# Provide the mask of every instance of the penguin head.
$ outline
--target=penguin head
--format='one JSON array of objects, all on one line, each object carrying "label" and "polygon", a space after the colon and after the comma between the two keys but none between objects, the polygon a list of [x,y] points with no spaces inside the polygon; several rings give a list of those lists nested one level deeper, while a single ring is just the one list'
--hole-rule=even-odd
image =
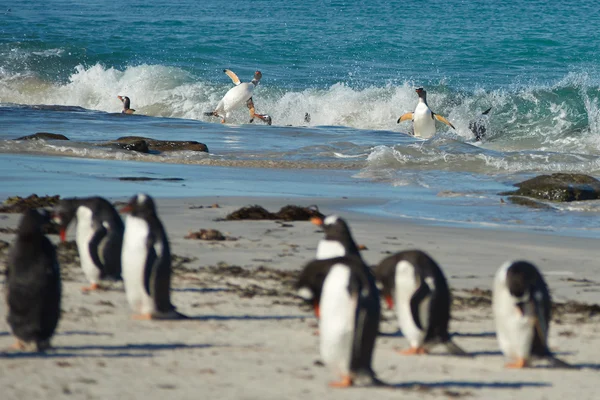
[{"label": "penguin head", "polygon": [[314,224],[323,228],[325,235],[326,240],[339,240],[343,238],[352,238],[350,230],[345,220],[341,218],[336,215],[331,215],[323,219],[316,217],[312,218],[311,221]]},{"label": "penguin head", "polygon": [[129,97],[125,96],[118,95],[117,97],[121,100],[123,104],[125,109],[129,109],[130,107],[130,101]]},{"label": "penguin head", "polygon": [[536,284],[536,280],[539,275],[537,268],[528,262],[524,261],[515,261],[517,262],[512,262],[506,271],[506,285],[511,295],[520,301],[528,301],[531,295],[532,290]]},{"label": "penguin head", "polygon": [[78,206],[76,203],[76,199],[61,199],[54,209],[51,216],[53,222],[59,226],[59,234],[62,241],[66,241],[66,231],[68,226],[75,216]]},{"label": "penguin head", "polygon": [[43,209],[29,209],[24,212],[19,224],[18,229],[18,236],[27,236],[31,235],[40,234],[43,232],[43,227],[51,223],[51,218],[50,214],[47,210]]},{"label": "penguin head", "polygon": [[131,215],[143,218],[143,217],[152,215],[156,214],[156,210],[155,205],[153,200],[150,196],[146,194],[140,193],[141,194],[134,195],[129,201],[127,205],[123,207],[120,211],[123,212],[127,212],[131,213]]},{"label": "penguin head", "polygon": [[260,71],[256,71],[253,78],[252,82],[254,85],[258,85],[262,77],[262,73]]},{"label": "penguin head", "polygon": [[418,97],[424,100],[426,100],[426,94],[427,92],[421,87],[422,88],[418,88],[415,90],[418,95]]}]

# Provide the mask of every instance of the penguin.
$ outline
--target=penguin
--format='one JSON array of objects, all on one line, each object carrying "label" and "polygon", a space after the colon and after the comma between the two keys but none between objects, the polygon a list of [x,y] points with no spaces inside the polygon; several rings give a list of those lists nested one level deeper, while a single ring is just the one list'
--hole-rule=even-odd
[{"label": "penguin", "polygon": [[380,304],[379,295],[372,275],[368,272],[368,268],[360,258],[353,256],[332,258],[325,260],[314,260],[306,265],[296,285],[300,296],[318,306],[320,317],[319,321],[320,353],[322,360],[340,380],[329,383],[330,387],[348,387],[354,385],[382,385],[371,367],[374,348],[379,326],[380,312]]},{"label": "penguin", "polygon": [[426,139],[434,135],[436,131],[435,124],[436,119],[454,129],[456,128],[444,117],[433,112],[429,107],[426,100],[426,92],[422,87],[415,90],[419,97],[418,103],[414,111],[403,114],[396,122],[399,123],[409,119],[413,121],[414,135]]},{"label": "penguin", "polygon": [[61,277],[55,249],[49,239],[44,235],[42,230],[44,226],[50,223],[50,215],[45,209],[38,210],[32,209],[25,212],[20,221],[16,238],[9,251],[7,262],[6,291],[6,297],[8,308],[7,321],[16,339],[16,343],[12,347],[19,350],[27,350],[32,347],[39,351],[44,351],[50,347],[50,340],[56,329],[60,318],[61,300]]},{"label": "penguin", "polygon": [[130,108],[130,101],[129,97],[120,95],[116,97],[123,102],[123,108],[121,112],[121,113],[126,114],[133,114],[136,110]]},{"label": "penguin", "polygon": [[450,293],[445,276],[436,262],[425,252],[418,250],[406,250],[385,258],[375,267],[374,271],[381,293],[391,310],[395,307],[399,326],[403,334],[408,340],[410,348],[401,352],[406,355],[425,354],[436,344],[444,344],[449,352],[454,355],[466,356],[466,352],[452,341],[448,329],[451,302]]},{"label": "penguin", "polygon": [[171,267],[171,256],[169,244],[166,232],[157,214],[153,199],[148,194],[137,194],[131,198],[129,202],[121,211],[130,213],[126,218],[121,260],[123,269],[123,278],[126,296],[131,307],[135,314],[133,319],[182,319],[188,317],[177,312],[170,299]]},{"label": "penguin", "polygon": [[319,241],[316,255],[316,259],[325,259],[349,255],[360,257],[360,253],[351,233],[348,225],[345,220],[336,215],[331,215],[323,219],[314,216],[311,220],[312,223],[323,228],[325,234],[325,238]]},{"label": "penguin", "polygon": [[256,117],[264,121],[268,125],[272,125],[272,118],[268,115],[255,113],[255,109],[252,97],[255,87],[259,84],[262,74],[260,71],[256,71],[252,81],[242,83],[235,73],[228,69],[223,70],[223,72],[230,77],[235,85],[234,87],[230,89],[220,101],[214,111],[205,113],[206,116],[214,116],[221,117],[221,123],[225,123],[227,118],[229,118],[232,111],[237,108],[245,102],[250,114],[250,123],[252,123]]},{"label": "penguin", "polygon": [[494,280],[492,302],[493,313],[495,320],[497,337],[499,346],[507,361],[506,368],[522,368],[528,366],[532,357],[547,359],[553,367],[564,368],[573,368],[568,364],[554,357],[550,351],[547,342],[549,325],[551,318],[551,297],[545,281],[538,269],[531,263],[524,261],[509,261],[502,265],[497,272]]},{"label": "penguin", "polygon": [[66,241],[66,231],[70,223],[75,220],[77,225],[76,232],[76,240],[82,269],[90,285],[82,288],[83,292],[97,290],[101,288],[99,281],[104,279],[121,280],[121,253],[124,230],[124,225],[120,216],[112,204],[102,197],[89,197],[87,198],[69,198],[60,200],[53,212],[53,221],[59,225],[60,239]]},{"label": "penguin", "polygon": [[474,135],[476,141],[481,141],[485,138],[487,131],[487,127],[489,124],[489,118],[488,114],[491,110],[491,107],[490,107],[479,115],[476,119],[469,122],[469,128]]}]

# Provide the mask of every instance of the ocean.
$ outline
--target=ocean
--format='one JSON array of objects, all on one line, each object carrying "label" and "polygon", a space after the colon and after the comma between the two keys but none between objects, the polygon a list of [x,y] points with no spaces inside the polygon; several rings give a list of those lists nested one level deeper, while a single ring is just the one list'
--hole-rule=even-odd
[{"label": "ocean", "polygon": [[[600,53],[599,49],[600,13],[595,2],[566,0],[558,8],[541,1],[431,1],[427,2],[290,0],[283,2],[265,0],[230,2],[211,0],[136,1],[24,1],[0,5],[0,197],[36,194],[128,196],[140,190],[162,198],[212,195],[374,198],[377,202],[361,211],[436,224],[534,230],[542,232],[600,237],[599,223],[600,201],[560,204],[548,209],[532,209],[502,202],[498,193],[510,189],[514,183],[547,172],[580,172],[600,177]],[[253,97],[257,112],[272,116],[272,127],[257,119],[250,125],[246,107],[236,110],[226,124],[203,113],[211,111],[233,83],[222,71],[227,67],[248,82],[257,69],[264,75]],[[194,140],[207,144],[210,153],[181,152],[157,154],[139,154],[96,146],[111,139],[133,135],[172,140]],[[415,109],[417,86],[426,88],[430,107],[453,123],[455,131],[440,123],[435,137],[425,141],[410,135],[410,122],[397,123],[398,116]],[[71,141],[14,141],[19,137],[40,132],[65,134]],[[468,125],[479,117],[487,132],[483,140],[478,142]],[[123,182],[117,179],[126,176],[184,179],[180,181]],[[135,115],[123,115],[117,94],[130,96]],[[486,118],[479,115],[491,107]]]}]

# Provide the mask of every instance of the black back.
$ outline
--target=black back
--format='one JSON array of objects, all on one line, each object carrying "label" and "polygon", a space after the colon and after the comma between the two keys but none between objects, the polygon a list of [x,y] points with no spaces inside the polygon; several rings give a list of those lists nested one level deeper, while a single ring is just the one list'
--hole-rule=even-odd
[{"label": "black back", "polygon": [[[101,197],[96,196],[85,198],[69,198],[63,199],[59,202],[54,211],[55,219],[59,221],[61,226],[65,229],[75,217],[79,207],[83,206],[91,210],[93,221],[93,226],[95,233],[89,244],[89,251],[94,263],[100,270],[102,279],[108,278],[117,279],[121,279],[121,254],[124,230],[124,224],[119,214],[113,205],[107,200]],[[108,229],[104,226],[105,222],[109,227]]]},{"label": "black back", "polygon": [[16,337],[23,342],[35,342],[40,350],[41,343],[49,340],[55,332],[60,316],[61,292],[61,280],[59,267],[54,246],[42,233],[43,226],[50,222],[50,215],[44,210],[29,210],[24,213],[19,225],[17,236],[11,247],[8,257],[7,279],[6,277],[8,312],[7,321]]},{"label": "black back", "polygon": [[491,111],[491,107],[486,110],[474,120],[469,122],[469,128],[475,136],[475,141],[480,141],[484,139],[487,133],[487,126],[489,123],[488,113]]},{"label": "black back", "polygon": [[546,283],[543,277],[537,268],[531,263],[524,261],[515,261],[508,269],[506,273],[506,284],[509,291],[512,296],[523,301],[517,305],[523,308],[523,303],[531,301],[535,307],[535,311],[538,315],[538,320],[541,330],[536,329],[534,339],[532,345],[532,354],[540,356],[546,356],[550,354],[547,344],[547,334],[551,317],[551,297]]},{"label": "black back", "polygon": [[324,281],[332,266],[331,259],[324,260],[314,260],[308,263],[302,270],[298,279],[295,284],[295,288],[298,290],[304,288],[308,289],[312,294],[312,298],[304,300],[310,301],[314,304],[318,304],[320,300]]},{"label": "black back", "polygon": [[[171,271],[171,257],[170,248],[166,232],[161,221],[158,217],[153,199],[147,194],[133,196],[129,201],[128,206],[132,216],[145,220],[148,224],[149,228],[149,232],[146,245],[148,255],[145,272],[145,284],[148,292],[155,302],[156,309],[159,315],[170,313],[176,309],[171,302],[170,297]],[[160,245],[161,249],[160,253],[156,252],[155,247],[156,243]]]},{"label": "black back", "polygon": [[[450,303],[451,305],[450,293],[446,279],[440,267],[429,255],[422,251],[418,250],[407,250],[395,254],[385,258],[374,270],[376,278],[380,283],[382,296],[386,297],[389,296],[394,297],[396,267],[398,263],[404,260],[413,265],[415,269],[416,279],[421,283],[421,287],[417,291],[415,296],[417,296],[425,290],[430,291],[431,298],[429,312],[430,320],[428,330],[425,338],[425,342],[439,341],[443,343],[451,339],[448,330],[450,315]],[[425,282],[425,278],[432,278],[435,286],[433,289],[428,288]],[[421,322],[417,322],[418,327]]]}]

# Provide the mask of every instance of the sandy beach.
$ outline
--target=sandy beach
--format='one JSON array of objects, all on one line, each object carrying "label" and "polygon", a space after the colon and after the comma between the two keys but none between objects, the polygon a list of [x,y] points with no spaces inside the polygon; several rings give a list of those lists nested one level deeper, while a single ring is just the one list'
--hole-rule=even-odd
[{"label": "sandy beach", "polygon": [[[436,226],[349,211],[368,204],[372,200],[269,197],[201,197],[189,199],[156,199],[160,216],[169,234],[174,259],[173,300],[179,311],[191,317],[188,321],[133,321],[121,283],[114,283],[109,290],[83,294],[79,289],[87,283],[77,262],[63,263],[63,313],[51,352],[41,355],[0,350],[0,383],[3,399],[164,399],[222,398],[227,399],[360,399],[375,396],[379,399],[513,398],[542,399],[596,399],[600,353],[599,310],[581,305],[600,303],[600,282],[596,240],[538,233]],[[384,388],[331,389],[326,384],[335,377],[319,362],[317,324],[311,310],[293,295],[292,285],[297,271],[313,257],[322,232],[309,222],[253,221],[219,221],[235,209],[257,203],[272,212],[287,204],[306,206],[316,204],[324,214],[335,213],[347,219],[357,242],[367,247],[362,253],[367,263],[376,264],[389,253],[412,248],[426,250],[442,267],[453,291],[454,299],[450,330],[456,334],[456,342],[476,357],[470,358],[451,357],[440,347],[428,356],[403,356],[394,351],[407,346],[390,311],[385,311],[373,364],[378,377],[392,386]],[[497,345],[489,300],[489,291],[496,268],[509,259],[526,259],[536,264],[544,273],[557,305],[550,331],[550,346],[560,358],[582,368],[568,371],[545,368],[544,361],[526,370],[507,370]],[[216,228],[229,239],[224,241],[204,241],[184,238],[189,232]],[[14,342],[5,319],[7,306],[0,301],[0,349],[6,349]],[[15,228],[20,214],[1,214],[0,228]],[[11,242],[14,234],[0,232],[0,240]],[[72,227],[67,240],[75,240]]]}]

